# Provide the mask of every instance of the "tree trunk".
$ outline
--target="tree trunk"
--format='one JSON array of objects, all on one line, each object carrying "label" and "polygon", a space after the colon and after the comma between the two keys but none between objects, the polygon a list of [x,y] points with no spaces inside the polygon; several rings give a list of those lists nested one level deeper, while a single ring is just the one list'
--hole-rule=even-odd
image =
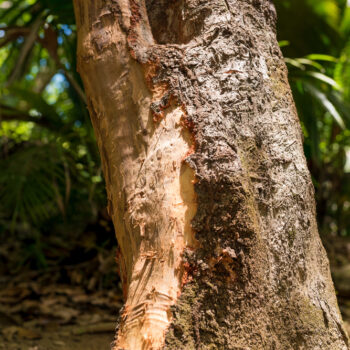
[{"label": "tree trunk", "polygon": [[267,0],[74,0],[78,32],[78,68],[84,82],[91,117],[101,155],[108,195],[108,209],[114,223],[120,248],[119,259],[126,301],[113,349],[134,350],[160,349],[311,350],[348,350],[348,339],[342,324],[330,275],[328,261],[318,235],[315,214],[314,192],[303,153],[302,135],[287,78],[287,71],[276,39],[274,6]]}]

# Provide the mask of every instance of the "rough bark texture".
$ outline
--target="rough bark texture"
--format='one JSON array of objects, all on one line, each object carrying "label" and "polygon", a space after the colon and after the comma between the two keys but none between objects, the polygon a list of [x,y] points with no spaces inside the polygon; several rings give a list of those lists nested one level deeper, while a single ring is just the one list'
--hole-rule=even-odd
[{"label": "rough bark texture", "polygon": [[78,66],[83,79],[103,164],[109,200],[108,207],[114,222],[120,247],[119,257],[126,300],[114,348],[132,350],[145,349],[324,350],[345,350],[349,348],[338,309],[326,255],[319,238],[315,218],[314,192],[303,153],[301,132],[287,78],[287,72],[275,36],[275,9],[269,0],[75,0],[78,35]]}]

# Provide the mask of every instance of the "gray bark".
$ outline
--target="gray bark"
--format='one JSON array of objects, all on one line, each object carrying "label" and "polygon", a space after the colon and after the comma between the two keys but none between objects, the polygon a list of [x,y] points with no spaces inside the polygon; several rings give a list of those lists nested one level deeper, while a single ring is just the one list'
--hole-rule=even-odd
[{"label": "gray bark", "polygon": [[[75,0],[78,34],[79,69],[84,82],[104,168],[109,199],[109,207],[121,248],[120,260],[125,288],[126,304],[114,349],[145,349],[320,350],[344,350],[349,348],[338,307],[326,255],[318,234],[315,213],[314,191],[303,153],[301,130],[287,78],[287,72],[276,38],[275,27],[276,13],[270,0],[145,0],[98,0],[93,2]],[[172,198],[182,198],[179,208]]]}]

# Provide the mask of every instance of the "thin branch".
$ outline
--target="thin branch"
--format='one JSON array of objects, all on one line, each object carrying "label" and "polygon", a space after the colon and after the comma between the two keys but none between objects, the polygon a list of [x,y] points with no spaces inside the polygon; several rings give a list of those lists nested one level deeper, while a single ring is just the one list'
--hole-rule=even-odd
[{"label": "thin branch", "polygon": [[8,86],[16,79],[19,73],[21,67],[23,63],[34,43],[36,39],[45,47],[47,48],[50,55],[56,64],[58,68],[62,70],[66,78],[83,102],[87,104],[86,96],[83,90],[79,84],[74,78],[72,74],[63,66],[59,60],[58,56],[53,53],[47,46],[49,44],[36,35],[43,21],[40,15],[31,28],[25,27],[13,27],[1,28],[1,30],[5,30],[6,34],[5,38],[0,42],[0,47],[1,47],[21,36],[27,36],[25,43],[21,49],[20,56],[12,73],[8,80],[7,85]]},{"label": "thin branch", "polygon": [[57,45],[53,45],[53,41],[57,42],[57,33],[49,26],[45,31],[45,38],[38,38],[38,40],[42,46],[46,48],[49,54],[55,63],[58,69],[62,70],[66,78],[83,102],[87,104],[86,96],[83,90],[79,84],[74,78],[71,72],[69,72],[61,62],[57,53]]},{"label": "thin branch", "polygon": [[30,28],[26,27],[8,27],[4,28],[1,28],[1,30],[5,31],[5,35],[3,39],[0,42],[0,48],[6,45],[10,42],[15,40],[19,37],[28,35],[30,32]]},{"label": "thin branch", "polygon": [[75,90],[84,103],[87,104],[86,96],[84,92],[80,86],[71,73],[61,66],[62,71],[63,69],[64,74],[69,82]]},{"label": "thin branch", "polygon": [[6,86],[8,86],[12,84],[14,80],[18,77],[21,68],[25,60],[33,46],[37,37],[37,33],[44,20],[40,14],[37,19],[34,22],[31,28],[30,27],[30,32],[26,38],[20,52],[19,57],[13,70],[7,82]]},{"label": "thin branch", "polygon": [[18,121],[33,122],[44,127],[49,128],[55,129],[52,125],[42,118],[34,117],[27,114],[12,114],[4,113],[0,111],[0,122],[3,121]]}]

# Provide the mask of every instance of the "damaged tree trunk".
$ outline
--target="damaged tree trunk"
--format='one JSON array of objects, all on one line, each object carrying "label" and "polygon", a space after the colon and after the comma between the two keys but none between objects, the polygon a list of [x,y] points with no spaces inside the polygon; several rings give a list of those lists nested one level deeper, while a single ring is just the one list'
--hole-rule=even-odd
[{"label": "damaged tree trunk", "polygon": [[287,73],[275,34],[275,10],[269,0],[74,0],[78,32],[78,68],[84,82],[91,117],[101,155],[108,195],[108,209],[114,223],[120,248],[119,261],[126,300],[113,348],[132,350],[162,349],[309,350],[347,350],[348,343],[337,304],[326,255],[319,238],[315,218],[314,192],[303,153],[302,135],[287,78]]}]

